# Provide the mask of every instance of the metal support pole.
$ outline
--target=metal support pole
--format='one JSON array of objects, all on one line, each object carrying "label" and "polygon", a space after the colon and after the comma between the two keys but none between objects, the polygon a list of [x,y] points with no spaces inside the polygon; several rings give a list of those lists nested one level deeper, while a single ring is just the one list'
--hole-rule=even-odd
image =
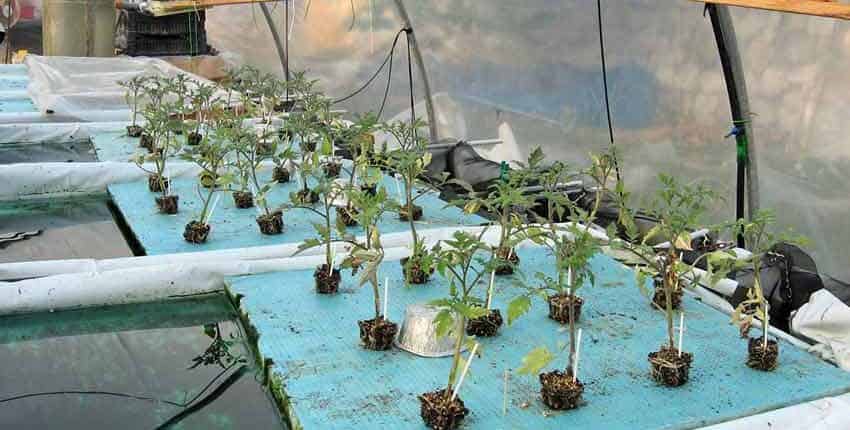
[{"label": "metal support pole", "polygon": [[274,24],[271,13],[265,2],[259,4],[272,36],[275,46],[277,52],[284,72],[284,76],[288,76],[288,52],[284,52],[283,46],[281,42],[279,34]]},{"label": "metal support pole", "polygon": [[[746,218],[751,219],[759,207],[758,181],[756,155],[752,129],[745,77],[739,52],[733,23],[730,12],[726,6],[707,4],[706,9],[709,13],[718,49],[729,99],[733,125],[733,134],[736,138],[737,168],[736,219],[745,219],[745,201],[746,203]],[[738,238],[738,246],[744,248],[744,237],[739,233]]]},{"label": "metal support pole", "polygon": [[426,70],[413,27],[402,0],[394,0],[405,27],[411,30],[407,35],[410,41],[412,53],[417,64],[418,71],[423,85],[426,109],[431,142],[437,142],[439,138],[433,104],[431,90]]}]

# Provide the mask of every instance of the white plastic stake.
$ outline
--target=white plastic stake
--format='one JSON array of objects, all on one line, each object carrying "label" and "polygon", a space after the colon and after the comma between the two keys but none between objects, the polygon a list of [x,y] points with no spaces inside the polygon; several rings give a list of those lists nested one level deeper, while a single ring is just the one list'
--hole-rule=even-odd
[{"label": "white plastic stake", "polygon": [[765,297],[764,302],[764,313],[763,336],[763,350],[766,354],[768,342],[768,338],[767,334],[769,329],[769,304]]},{"label": "white plastic stake", "polygon": [[394,179],[397,191],[397,192],[398,197],[401,201],[402,197],[401,187],[397,176],[394,175],[393,177]]},{"label": "white plastic stake", "polygon": [[503,416],[506,416],[507,412],[508,400],[508,395],[509,375],[510,375],[509,371],[505,368],[504,374],[504,378],[503,399]]},{"label": "white plastic stake", "polygon": [[206,221],[202,220],[202,224],[208,224],[217,205],[220,198],[220,194],[216,194],[216,198],[213,202],[213,204],[209,212],[208,213]]},{"label": "white plastic stake", "polygon": [[330,249],[331,259],[331,263],[328,269],[328,275],[331,276],[333,272],[333,268],[335,263],[335,259],[336,255],[332,246]]},{"label": "white plastic stake", "polygon": [[490,311],[491,305],[494,285],[495,275],[495,269],[491,271],[491,273],[487,295],[486,309]]},{"label": "white plastic stake", "polygon": [[388,301],[389,282],[389,278],[387,277],[385,278],[384,287],[384,292],[383,309],[383,313],[384,319],[387,319]]},{"label": "white plastic stake", "polygon": [[478,343],[475,343],[459,379],[459,380],[454,389],[452,394],[451,401],[454,401],[461,386],[470,367],[471,363],[474,358],[479,345]]},{"label": "white plastic stake", "polygon": [[582,333],[582,329],[580,327],[577,332],[576,350],[575,357],[573,364],[573,379],[574,383],[577,380],[579,364]]},{"label": "white plastic stake", "polygon": [[679,340],[678,338],[678,356],[681,357],[682,353],[683,338],[684,328],[684,313],[683,311],[680,315]]},{"label": "white plastic stake", "polygon": [[[252,198],[256,198],[257,197],[257,193],[255,188],[253,184],[250,184],[250,186],[252,194]],[[255,205],[255,209],[256,209],[259,216],[262,216],[263,214],[261,209],[259,205]]]}]

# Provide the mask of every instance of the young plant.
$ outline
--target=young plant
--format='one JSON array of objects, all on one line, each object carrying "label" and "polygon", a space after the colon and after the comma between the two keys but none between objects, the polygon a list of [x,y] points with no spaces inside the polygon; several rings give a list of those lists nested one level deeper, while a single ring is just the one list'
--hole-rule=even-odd
[{"label": "young plant", "polygon": [[170,194],[170,181],[166,175],[167,163],[168,159],[179,151],[180,145],[173,135],[172,125],[168,115],[168,105],[151,105],[147,106],[143,114],[147,123],[147,132],[151,139],[151,152],[139,152],[132,159],[139,167],[148,174],[148,186],[151,192],[158,192],[162,195],[155,200],[160,212],[172,215],[178,211],[178,196]]},{"label": "young plant", "polygon": [[[648,211],[658,220],[657,224],[641,238],[632,212],[627,205],[628,194],[619,182],[617,190],[620,208],[620,223],[625,229],[628,241],[613,241],[615,246],[632,254],[645,264],[635,267],[637,284],[643,293],[648,294],[645,287],[648,277],[660,277],[660,285],[656,285],[656,292],[652,302],[665,313],[667,332],[667,341],[660,350],[649,354],[653,379],[668,386],[679,386],[687,382],[692,355],[676,347],[674,326],[675,310],[681,302],[682,290],[680,278],[694,268],[681,261],[681,252],[691,249],[691,231],[701,224],[702,217],[717,198],[717,194],[703,184],[681,184],[671,176],[659,174],[660,186]],[[659,249],[648,244],[657,237],[668,240],[668,246]],[[615,232],[609,231],[609,237],[614,237]]]},{"label": "young plant", "polygon": [[202,132],[209,121],[209,116],[213,113],[215,86],[201,83],[197,83],[189,95],[191,103],[191,107],[195,116],[195,126],[192,132],[187,135],[187,145],[198,145],[203,137]]},{"label": "young plant", "polygon": [[[333,294],[337,292],[341,278],[341,274],[339,269],[334,268],[335,263],[334,248],[333,244],[341,240],[340,238],[345,235],[345,227],[338,218],[335,224],[332,214],[335,200],[344,194],[344,187],[322,174],[315,174],[314,177],[317,184],[315,188],[320,205],[318,209],[311,204],[299,203],[293,199],[294,207],[311,211],[321,219],[321,223],[312,223],[319,238],[308,239],[299,246],[299,252],[314,247],[321,246],[325,247],[325,263],[317,268],[314,274],[317,292],[321,294]],[[313,153],[313,159],[317,159],[319,154]]]},{"label": "young plant", "polygon": [[[389,320],[387,314],[388,297],[384,296],[383,309],[381,305],[381,296],[378,269],[384,258],[384,250],[380,241],[380,235],[378,223],[382,215],[386,212],[388,199],[386,189],[382,187],[373,194],[360,190],[348,188],[348,199],[351,204],[359,208],[355,215],[357,223],[364,227],[365,233],[363,243],[359,242],[341,232],[342,240],[352,246],[352,250],[347,258],[343,260],[342,268],[351,268],[355,273],[360,269],[359,285],[369,283],[372,287],[375,315],[373,319],[359,321],[361,343],[368,349],[377,350],[389,350],[399,326]],[[337,214],[337,228],[343,228],[342,223]],[[388,285],[385,284],[385,293],[388,293]]]},{"label": "young plant", "polygon": [[[742,258],[733,251],[716,251],[708,257],[710,275],[714,282],[726,276],[730,271],[748,269],[753,272],[753,284],[747,292],[747,298],[736,307],[731,320],[740,327],[741,338],[748,338],[748,356],[747,365],[752,368],[767,371],[775,369],[778,363],[779,345],[777,341],[768,337],[770,322],[769,302],[765,296],[762,286],[761,272],[767,259],[784,258],[772,251],[781,243],[804,244],[805,239],[790,232],[775,233],[774,228],[776,220],[775,214],[768,210],[759,210],[750,221],[742,219],[731,225],[730,233],[742,234],[751,254]],[[761,320],[762,332],[760,337],[750,338],[749,331],[756,319]]]},{"label": "young plant", "polygon": [[[548,249],[554,257],[555,278],[543,273],[537,273],[537,277],[542,281],[542,286],[529,291],[543,297],[549,304],[549,318],[569,326],[569,353],[566,369],[540,373],[556,356],[544,346],[536,348],[524,358],[520,373],[538,374],[544,404],[555,410],[573,409],[579,406],[584,387],[577,375],[580,332],[576,330],[583,300],[577,294],[582,285],[595,285],[595,277],[590,264],[592,257],[601,251],[601,242],[591,230],[603,197],[608,192],[608,183],[614,167],[612,156],[607,154],[599,156],[591,156],[592,166],[583,173],[594,181],[594,200],[589,210],[582,209],[568,200],[558,188],[562,181],[570,176],[566,164],[555,163],[540,174],[542,193],[547,205],[546,219],[541,221],[541,226],[530,229],[529,238]],[[509,306],[509,323],[525,312],[531,307],[531,296],[527,294],[516,299]],[[539,154],[533,153],[528,165],[534,170],[542,158]],[[570,222],[565,226],[555,223],[555,219],[562,219],[568,209]]]},{"label": "young plant", "polygon": [[[149,100],[142,112],[144,118],[147,112],[156,112],[165,109],[166,97],[169,93],[169,86],[167,78],[152,76],[141,83],[144,94],[143,98]],[[139,146],[146,149],[150,152],[154,152],[154,139],[150,131],[146,130],[151,127],[147,124],[141,134]],[[170,112],[166,110],[166,116]],[[167,118],[162,121],[167,121]]]},{"label": "young plant", "polygon": [[303,204],[312,204],[318,202],[319,197],[317,192],[309,188],[309,179],[320,166],[320,158],[317,152],[317,143],[323,142],[322,150],[327,153],[331,152],[326,143],[328,134],[324,133],[326,126],[326,117],[329,113],[330,102],[321,95],[310,93],[304,95],[302,100],[304,105],[304,113],[290,115],[284,127],[292,137],[299,141],[300,161],[296,162],[300,185],[300,189],[291,195],[291,200],[296,203]]},{"label": "young plant", "polygon": [[174,97],[174,102],[170,105],[173,107],[172,114],[174,118],[178,121],[179,126],[175,127],[175,131],[178,135],[183,134],[186,129],[186,118],[188,113],[190,113],[191,99],[191,94],[198,83],[181,72],[166,81],[168,90]]},{"label": "young plant", "polygon": [[143,93],[145,92],[147,82],[150,78],[145,75],[138,75],[128,80],[118,82],[119,85],[126,88],[125,99],[128,105],[131,109],[131,125],[126,127],[128,137],[140,137],[144,129],[137,124],[137,118]]},{"label": "young plant", "polygon": [[[370,112],[362,116],[358,116],[356,120],[351,126],[340,128],[338,137],[344,147],[349,150],[352,161],[352,165],[346,185],[346,194],[349,195],[358,191],[365,191],[374,194],[377,189],[377,184],[381,178],[381,171],[375,166],[370,166],[368,157],[364,151],[368,150],[369,138],[377,123],[377,117]],[[352,226],[357,224],[357,206],[348,198],[346,204],[337,208],[337,218],[341,217],[346,226]],[[359,179],[362,184],[357,184]]]},{"label": "young plant", "polygon": [[[509,171],[504,163],[501,178],[490,186],[488,191],[482,194],[476,193],[471,185],[459,180],[448,181],[466,188],[467,196],[451,203],[455,205],[463,204],[465,213],[476,213],[482,208],[494,216],[499,227],[499,242],[492,250],[493,267],[485,301],[489,314],[484,317],[469,322],[467,329],[468,335],[485,336],[495,336],[503,322],[500,310],[491,308],[494,290],[493,285],[495,275],[511,275],[519,261],[515,246],[527,237],[529,226],[526,222],[523,213],[535,204],[533,196],[524,192],[533,177],[532,170],[527,168]],[[538,149],[532,155],[542,160],[542,153]]]},{"label": "young plant", "polygon": [[[419,135],[417,130],[424,126],[424,122],[418,119],[411,124],[401,121],[384,125],[382,129],[391,135],[398,142],[398,148],[388,153],[388,161],[389,169],[401,178],[404,187],[403,201],[397,207],[397,211],[401,220],[409,223],[412,239],[412,252],[410,257],[401,260],[404,270],[405,281],[412,284],[421,284],[426,283],[434,268],[433,260],[426,248],[423,239],[418,236],[415,223],[423,216],[422,208],[416,205],[415,201],[426,193],[428,188],[434,188],[434,185],[423,180],[424,175],[431,160],[431,153],[427,151],[427,139]],[[413,191],[416,185],[423,187],[417,192]]]},{"label": "young plant", "polygon": [[[238,172],[241,187],[240,191],[234,191],[233,195],[236,206],[240,208],[248,208],[254,205],[254,191],[256,191],[256,203],[259,208],[259,215],[256,220],[262,234],[271,235],[281,234],[283,230],[283,213],[281,209],[271,210],[268,203],[268,197],[273,181],[263,181],[259,179],[258,170],[263,162],[271,158],[261,147],[260,142],[262,138],[252,129],[246,129],[239,124],[232,128],[229,134],[233,149],[236,155],[233,162]],[[272,144],[272,151],[276,149],[276,144]],[[252,191],[248,191],[249,186]]]},{"label": "young plant", "polygon": [[463,330],[469,320],[482,317],[488,313],[482,301],[475,296],[474,291],[485,274],[489,273],[486,255],[490,252],[489,247],[480,239],[487,229],[484,229],[476,236],[464,231],[455,232],[452,239],[442,242],[446,247],[435,247],[438,273],[449,283],[448,297],[429,303],[441,309],[434,319],[437,337],[455,336],[454,351],[446,387],[420,395],[421,415],[427,426],[437,429],[450,429],[456,427],[468,412],[458,394],[460,370],[463,364],[461,354],[464,344],[469,342]]},{"label": "young plant", "polygon": [[[183,236],[186,241],[198,244],[205,242],[211,229],[209,222],[219,198],[212,200],[217,191],[228,186],[232,181],[231,175],[220,173],[222,167],[226,162],[230,149],[228,142],[230,135],[227,127],[216,127],[212,133],[202,140],[199,145],[188,147],[181,156],[184,160],[194,162],[202,169],[201,183],[195,188],[203,204],[201,211],[197,218],[192,220],[186,225]],[[207,183],[203,182],[204,178],[208,178]]]}]

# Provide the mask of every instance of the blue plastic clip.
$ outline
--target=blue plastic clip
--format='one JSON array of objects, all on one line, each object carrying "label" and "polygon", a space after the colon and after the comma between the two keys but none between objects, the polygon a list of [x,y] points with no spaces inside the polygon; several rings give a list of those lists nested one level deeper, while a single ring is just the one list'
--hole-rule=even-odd
[{"label": "blue plastic clip", "polygon": [[738,126],[734,126],[728,134],[724,136],[724,138],[728,138],[734,136],[739,136],[743,134],[744,133],[744,129],[742,127]]}]

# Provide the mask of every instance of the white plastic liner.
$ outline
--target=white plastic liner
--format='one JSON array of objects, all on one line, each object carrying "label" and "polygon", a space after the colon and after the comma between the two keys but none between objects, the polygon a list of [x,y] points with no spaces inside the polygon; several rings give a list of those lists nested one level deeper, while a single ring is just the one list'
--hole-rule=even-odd
[{"label": "white plastic liner", "polygon": [[[147,178],[148,174],[131,162],[76,162],[68,163],[56,162],[20,163],[0,165],[0,182],[3,186],[0,190],[0,201],[35,198],[58,197],[79,194],[100,193],[106,191],[106,186],[111,184],[136,181]],[[167,163],[166,174],[170,177],[182,177],[200,174],[201,168],[194,163],[172,160]],[[271,161],[264,161],[259,170],[269,169],[274,165]],[[156,170],[153,165],[145,163],[144,167],[149,170]]]},{"label": "white plastic liner", "polygon": [[[828,291],[824,289],[814,293],[807,304],[798,309],[791,321],[791,330],[793,334],[818,342],[815,351],[822,356],[836,362],[844,370],[850,371],[850,308]],[[840,427],[834,428],[850,428],[850,424]]]},{"label": "white plastic liner", "polygon": [[829,397],[731,421],[703,428],[706,430],[833,430],[850,428],[850,394],[846,394],[836,397]]},{"label": "white plastic liner", "polygon": [[151,75],[174,76],[180,74],[186,75],[199,82],[211,84],[208,80],[186,72],[160,59],[141,57],[123,57],[101,58],[79,57],[48,57],[33,55],[28,55],[23,63],[27,66],[30,82],[27,90],[33,102],[41,113],[52,111],[54,116],[73,118],[85,121],[105,121],[130,120],[130,112],[125,97],[125,91],[117,82],[145,74]]},{"label": "white plastic liner", "polygon": [[38,144],[43,143],[62,143],[84,141],[90,139],[95,135],[100,133],[124,130],[128,121],[118,121],[116,122],[18,122],[0,124],[0,144],[7,143],[13,143],[17,144],[28,143]]},{"label": "white plastic liner", "polygon": [[[17,163],[0,166],[0,182],[3,186],[0,190],[0,200],[13,200],[30,198],[49,197],[87,193],[96,193],[103,192],[108,184],[134,181],[146,178],[148,174],[141,170],[136,164],[128,162],[110,162],[72,163],[51,162],[47,163]],[[197,164],[184,162],[169,162],[168,167],[168,176],[176,177],[197,174],[201,171]],[[153,165],[145,167],[154,170]]]},{"label": "white plastic liner", "polygon": [[[151,267],[172,264],[212,263],[221,264],[237,261],[257,261],[293,257],[297,252],[298,243],[187,253],[182,253],[153,256],[127,257],[108,259],[75,259],[21,262],[0,264],[0,280],[14,280],[77,273],[100,273],[137,267]],[[452,227],[419,231],[420,236],[429,247],[442,240],[450,239],[456,231],[480,232],[484,227]],[[385,248],[409,248],[411,237],[409,231],[382,235],[381,240]],[[493,245],[498,244],[499,226],[493,226],[485,233],[483,240]],[[304,256],[319,255],[324,253],[324,248],[313,248],[298,254]],[[338,244],[334,247],[337,253],[347,253],[349,247]],[[592,234],[605,240],[604,233],[591,229]],[[531,242],[520,245],[528,246]]]}]

